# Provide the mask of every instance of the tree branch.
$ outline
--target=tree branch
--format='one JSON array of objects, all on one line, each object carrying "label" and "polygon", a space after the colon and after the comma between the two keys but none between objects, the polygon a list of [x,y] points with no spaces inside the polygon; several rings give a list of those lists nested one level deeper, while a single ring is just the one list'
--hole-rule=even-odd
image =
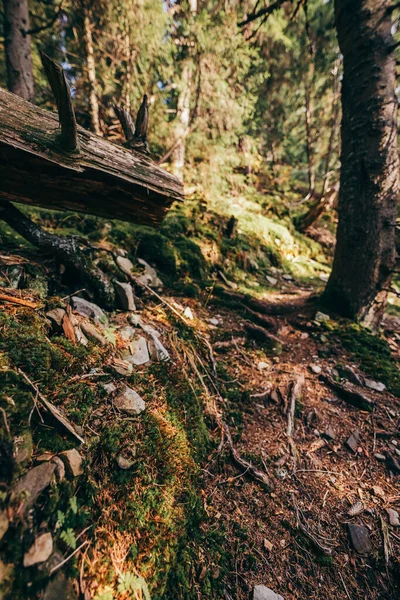
[{"label": "tree branch", "polygon": [[268,16],[281,7],[284,3],[289,0],[277,0],[269,6],[256,11],[251,14],[244,20],[238,23],[238,27],[243,27],[248,24],[264,16]]}]

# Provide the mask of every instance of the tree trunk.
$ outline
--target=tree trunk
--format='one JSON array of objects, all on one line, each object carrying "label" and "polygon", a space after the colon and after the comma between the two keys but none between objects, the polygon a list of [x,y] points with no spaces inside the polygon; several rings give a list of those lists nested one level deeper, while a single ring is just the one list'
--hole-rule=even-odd
[{"label": "tree trunk", "polygon": [[336,248],[332,272],[323,299],[327,305],[342,315],[360,321],[376,330],[383,315],[395,260],[395,230],[396,206],[399,190],[399,163],[397,137],[397,112],[398,104],[395,92],[395,69],[394,44],[391,32],[391,0],[335,0],[336,24],[340,48],[344,63],[344,72],[342,88],[342,140],[340,190],[338,211],[339,219]]},{"label": "tree trunk", "polygon": [[315,176],[313,160],[313,149],[312,126],[312,115],[313,109],[311,95],[311,85],[308,81],[305,85],[305,115],[306,137],[306,146],[307,162],[309,186],[308,198],[312,198],[315,190]]},{"label": "tree trunk", "polygon": [[7,73],[7,85],[9,90],[27,100],[32,100],[34,93],[34,85],[33,70],[31,50],[31,39],[30,35],[26,33],[30,28],[28,0],[3,0],[4,12],[4,37]]},{"label": "tree trunk", "polygon": [[84,19],[83,23],[84,31],[84,37],[86,60],[86,65],[89,90],[89,109],[93,131],[98,135],[103,135],[100,127],[99,112],[99,105],[97,95],[97,87],[96,72],[94,54],[94,50],[91,23],[93,19],[88,9],[84,6]]},{"label": "tree trunk", "polygon": [[[177,122],[175,132],[176,141],[172,155],[172,171],[176,177],[182,181],[185,161],[186,139],[189,132],[190,124],[190,107],[193,83],[193,72],[194,68],[190,55],[183,63],[180,90],[177,105]],[[197,14],[197,0],[189,0],[189,6],[192,17]]]}]

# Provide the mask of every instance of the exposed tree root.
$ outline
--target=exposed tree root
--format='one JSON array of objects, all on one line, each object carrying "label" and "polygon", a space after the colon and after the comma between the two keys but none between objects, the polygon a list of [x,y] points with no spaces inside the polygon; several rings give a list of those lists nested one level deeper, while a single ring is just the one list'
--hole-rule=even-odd
[{"label": "exposed tree root", "polygon": [[40,249],[50,253],[71,272],[76,274],[87,289],[100,304],[106,308],[113,309],[115,302],[115,291],[111,282],[103,272],[93,264],[91,258],[86,255],[79,246],[76,238],[59,236],[47,232],[40,226],[32,221],[8,201],[0,200],[0,218],[32,244]]}]

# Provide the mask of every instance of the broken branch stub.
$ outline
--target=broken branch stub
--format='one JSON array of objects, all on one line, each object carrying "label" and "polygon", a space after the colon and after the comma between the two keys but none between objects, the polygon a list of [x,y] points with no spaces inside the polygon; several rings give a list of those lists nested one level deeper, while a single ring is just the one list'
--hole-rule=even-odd
[{"label": "broken branch stub", "polygon": [[65,74],[63,69],[45,54],[42,51],[40,54],[43,66],[54,96],[56,101],[61,129],[61,144],[66,151],[73,151],[78,149],[77,126],[74,109],[72,103],[71,95],[69,86],[66,80]]}]

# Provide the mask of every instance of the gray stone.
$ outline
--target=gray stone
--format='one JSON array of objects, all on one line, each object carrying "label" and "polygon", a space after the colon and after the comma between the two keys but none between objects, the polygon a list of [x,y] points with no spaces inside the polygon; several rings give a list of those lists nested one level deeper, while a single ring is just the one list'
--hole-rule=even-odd
[{"label": "gray stone", "polygon": [[144,267],[144,273],[135,279],[140,283],[146,285],[152,288],[159,289],[163,288],[163,282],[159,278],[155,269],[148,264],[147,262],[142,259],[138,259],[139,264]]},{"label": "gray stone", "polygon": [[310,371],[314,373],[315,374],[320,374],[322,372],[322,368],[318,365],[314,364],[310,364],[309,367]]},{"label": "gray stone", "polygon": [[357,453],[360,437],[358,430],[355,430],[349,437],[346,441],[345,443],[348,448],[354,453]]},{"label": "gray stone", "polygon": [[156,361],[166,361],[170,360],[170,356],[168,352],[159,339],[159,333],[155,329],[148,325],[141,324],[142,328],[146,333],[150,335],[152,339],[149,343],[148,346],[151,358]]},{"label": "gray stone", "polygon": [[147,340],[141,335],[137,340],[132,341],[129,346],[130,352],[125,354],[123,358],[128,361],[138,366],[146,363],[150,361],[150,357],[147,344]]},{"label": "gray stone", "polygon": [[76,449],[73,449],[62,452],[59,456],[65,466],[68,477],[75,478],[83,473],[83,458]]},{"label": "gray stone", "polygon": [[282,596],[276,593],[270,588],[263,585],[258,585],[253,588],[253,595],[252,600],[285,600]]},{"label": "gray stone", "polygon": [[120,303],[122,309],[126,311],[135,311],[136,309],[134,298],[133,288],[132,288],[131,284],[116,281],[114,282]]},{"label": "gray stone", "polygon": [[58,482],[64,481],[65,477],[65,472],[66,472],[64,463],[60,457],[58,456],[54,456],[51,461],[55,466],[56,467],[55,472]]},{"label": "gray stone", "polygon": [[65,309],[64,309],[60,307],[51,310],[46,313],[46,315],[56,326],[61,327],[62,327],[62,322],[64,317],[66,313]]},{"label": "gray stone", "polygon": [[138,393],[134,390],[128,386],[124,386],[122,390],[114,400],[114,404],[118,410],[132,416],[139,414],[145,409],[146,405],[144,401]]},{"label": "gray stone", "polygon": [[9,527],[9,520],[6,511],[4,511],[4,510],[0,512],[0,540],[3,538],[7,531]]},{"label": "gray stone", "polygon": [[215,326],[219,325],[219,320],[216,318],[214,317],[209,319],[209,323]]},{"label": "gray stone", "polygon": [[86,336],[84,334],[79,326],[75,327],[74,326],[75,335],[77,343],[80,343],[81,345],[88,346],[88,340]]},{"label": "gray stone", "polygon": [[122,256],[118,256],[116,259],[116,262],[121,271],[126,274],[129,278],[132,278],[133,274],[132,272],[134,268],[133,264],[129,259]]},{"label": "gray stone", "polygon": [[318,311],[317,312],[315,316],[315,321],[320,322],[325,322],[330,320],[330,316],[322,312]]},{"label": "gray stone", "polygon": [[21,465],[25,465],[29,463],[32,457],[33,449],[32,433],[30,429],[22,432],[18,437],[14,438],[14,456],[16,464]]},{"label": "gray stone", "polygon": [[115,358],[113,363],[110,365],[113,370],[120,375],[128,377],[132,374],[133,370],[133,364],[125,360]]},{"label": "gray stone", "polygon": [[271,286],[275,286],[278,282],[278,279],[274,277],[267,275],[266,278],[269,283]]},{"label": "gray stone", "polygon": [[370,554],[372,550],[372,546],[369,535],[369,531],[367,527],[362,526],[348,523],[347,525],[352,545],[356,552],[362,555]]},{"label": "gray stone", "polygon": [[374,455],[377,460],[381,462],[385,462],[386,458],[385,455],[379,453],[375,453]]},{"label": "gray stone", "polygon": [[49,486],[53,478],[56,466],[50,462],[45,462],[28,471],[25,476],[18,481],[11,492],[11,503],[19,503],[18,514],[22,515],[29,508],[33,505],[40,494],[45,488]]},{"label": "gray stone", "polygon": [[325,439],[333,441],[336,439],[336,435],[334,430],[331,424],[329,424],[325,432],[322,434]]},{"label": "gray stone", "polygon": [[29,550],[24,556],[23,563],[24,567],[29,567],[39,563],[42,563],[48,559],[51,554],[53,550],[53,542],[51,533],[44,533],[36,538],[34,543]]},{"label": "gray stone", "polygon": [[345,378],[352,383],[361,386],[365,385],[362,379],[350,365],[346,365],[342,366],[338,365],[336,368],[340,375],[341,376]]},{"label": "gray stone", "polygon": [[71,299],[71,304],[74,311],[75,312],[80,315],[92,318],[99,322],[103,323],[107,323],[107,318],[105,314],[100,307],[95,304],[77,296],[73,296]]},{"label": "gray stone", "polygon": [[107,383],[101,384],[102,387],[108,395],[110,395],[114,393],[117,389],[116,385],[114,383],[110,382],[111,383]]},{"label": "gray stone", "polygon": [[117,463],[120,468],[124,470],[128,470],[129,469],[133,466],[135,461],[131,459],[128,459],[122,456],[123,455],[118,455],[117,459]]},{"label": "gray stone", "polygon": [[183,314],[184,314],[184,316],[190,320],[193,320],[194,318],[193,312],[192,311],[190,307],[186,307]]},{"label": "gray stone", "polygon": [[373,380],[369,379],[365,379],[365,386],[375,391],[382,392],[386,390],[386,386],[381,382],[377,382]]},{"label": "gray stone", "polygon": [[83,321],[79,324],[81,328],[88,338],[104,346],[107,344],[106,338],[99,332],[95,325],[88,321]]},{"label": "gray stone", "polygon": [[387,508],[386,511],[388,515],[390,525],[397,527],[400,526],[399,513],[395,510],[391,508]]}]

